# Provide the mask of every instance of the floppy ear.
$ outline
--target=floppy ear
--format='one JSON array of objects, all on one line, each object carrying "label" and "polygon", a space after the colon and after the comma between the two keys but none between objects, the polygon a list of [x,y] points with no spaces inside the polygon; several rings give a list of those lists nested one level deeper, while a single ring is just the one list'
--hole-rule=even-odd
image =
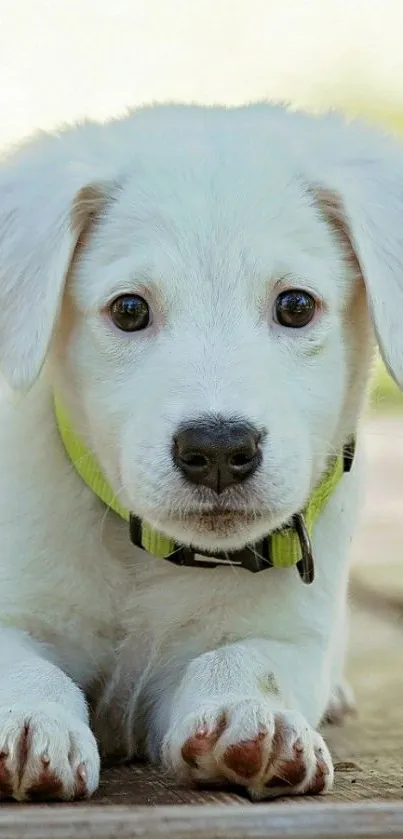
[{"label": "floppy ear", "polygon": [[[365,284],[370,312],[381,354],[387,368],[399,386],[403,389],[403,150],[397,142],[366,130],[346,126],[339,148],[347,150],[344,156],[338,150],[339,162],[327,166],[321,177],[322,184],[316,191],[316,198],[322,211],[331,222],[341,241],[356,261]],[[353,135],[352,151],[348,152],[350,129]]]},{"label": "floppy ear", "polygon": [[105,198],[105,189],[91,184],[93,173],[89,166],[55,160],[55,155],[49,154],[49,145],[44,138],[33,151],[30,145],[4,165],[0,173],[0,367],[8,383],[14,388],[27,388],[34,382],[44,362],[60,307],[66,277],[79,237],[93,215],[98,212]]}]

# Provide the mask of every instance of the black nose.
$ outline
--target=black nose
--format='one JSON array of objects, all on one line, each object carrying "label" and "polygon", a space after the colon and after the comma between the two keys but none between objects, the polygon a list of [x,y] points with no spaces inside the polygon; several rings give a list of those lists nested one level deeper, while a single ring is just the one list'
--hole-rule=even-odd
[{"label": "black nose", "polygon": [[174,437],[173,446],[173,457],[175,465],[179,468],[187,480],[195,484],[206,486],[219,493],[231,486],[244,481],[255,473],[262,460],[262,455],[259,445],[262,435],[254,427],[248,423],[220,418],[205,418],[199,421],[182,426]]}]

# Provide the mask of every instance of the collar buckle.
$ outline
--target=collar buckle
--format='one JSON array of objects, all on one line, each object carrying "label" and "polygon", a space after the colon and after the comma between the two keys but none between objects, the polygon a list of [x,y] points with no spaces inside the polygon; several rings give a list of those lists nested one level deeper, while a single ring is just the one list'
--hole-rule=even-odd
[{"label": "collar buckle", "polygon": [[256,573],[271,567],[269,539],[267,538],[257,545],[253,546],[248,546],[241,550],[229,553],[222,552],[212,553],[204,551],[200,552],[191,547],[182,546],[178,545],[173,552],[164,558],[177,566],[186,567],[211,568],[226,567],[242,568],[251,572]]}]

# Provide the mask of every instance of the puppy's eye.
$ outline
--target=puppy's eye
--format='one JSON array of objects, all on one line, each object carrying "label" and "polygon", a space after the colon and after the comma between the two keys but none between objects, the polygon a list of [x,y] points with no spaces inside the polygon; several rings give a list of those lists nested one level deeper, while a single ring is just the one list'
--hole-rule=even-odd
[{"label": "puppy's eye", "polygon": [[111,319],[117,328],[126,332],[132,332],[144,330],[150,325],[151,319],[151,313],[147,302],[142,297],[132,294],[125,294],[118,297],[110,304],[109,311]]},{"label": "puppy's eye", "polygon": [[274,317],[277,323],[285,327],[297,329],[308,325],[312,320],[316,311],[316,301],[308,292],[297,289],[291,289],[280,293],[276,299],[274,307]]}]

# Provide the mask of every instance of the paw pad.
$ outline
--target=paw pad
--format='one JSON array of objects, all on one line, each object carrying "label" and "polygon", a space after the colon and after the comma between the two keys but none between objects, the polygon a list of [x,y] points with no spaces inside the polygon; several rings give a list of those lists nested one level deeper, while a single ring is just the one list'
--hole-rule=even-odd
[{"label": "paw pad", "polygon": [[223,757],[223,761],[227,767],[238,776],[242,778],[249,779],[258,774],[261,770],[264,757],[264,741],[267,734],[262,732],[255,739],[234,744],[227,749]]},{"label": "paw pad", "polygon": [[186,764],[192,768],[196,768],[198,764],[198,759],[208,754],[212,751],[225,728],[226,722],[223,717],[212,731],[205,725],[200,726],[192,736],[188,738],[182,747],[181,751],[182,757]]},{"label": "paw pad", "polygon": [[289,760],[285,760],[280,763],[278,763],[275,770],[276,774],[270,779],[266,785],[267,788],[284,787],[290,786],[295,787],[303,783],[307,771],[304,756],[304,748],[301,742],[297,741],[292,750],[292,756]]}]

